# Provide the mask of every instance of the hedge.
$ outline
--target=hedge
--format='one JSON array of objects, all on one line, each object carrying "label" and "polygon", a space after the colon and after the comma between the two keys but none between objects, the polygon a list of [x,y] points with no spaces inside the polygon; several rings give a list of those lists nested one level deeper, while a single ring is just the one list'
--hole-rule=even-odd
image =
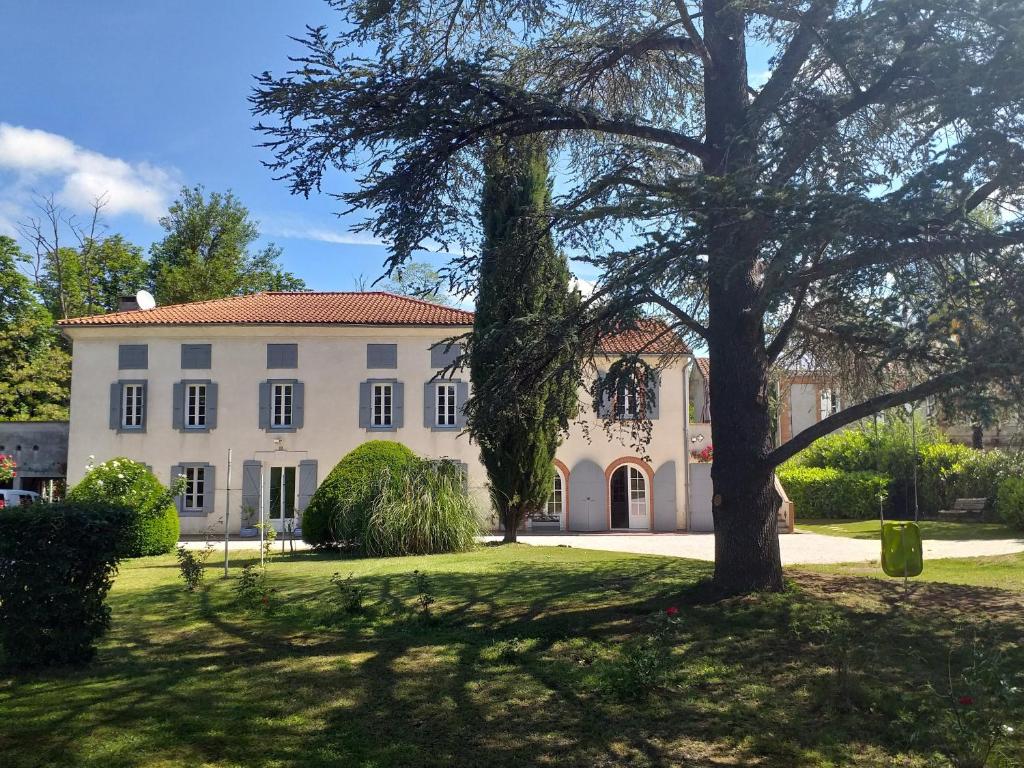
[{"label": "hedge", "polygon": [[879,514],[879,495],[886,493],[891,480],[886,474],[864,471],[845,472],[839,469],[798,466],[787,466],[778,470],[778,476],[790,499],[794,503],[796,517],[804,519],[839,518],[870,518]]},{"label": "hedge", "polygon": [[385,474],[393,475],[404,468],[414,466],[418,460],[415,454],[401,443],[376,440],[362,444],[342,458],[316,490],[303,514],[302,521],[303,540],[314,547],[362,546],[366,527],[375,497],[375,489],[371,481]]},{"label": "hedge", "polygon": [[69,501],[120,505],[131,510],[132,516],[129,533],[125,545],[124,557],[137,557],[170,553],[177,543],[180,531],[177,511],[172,490],[162,485],[146,465],[123,457],[118,457],[90,468],[82,481],[71,489],[68,495]]},{"label": "hedge", "polygon": [[995,508],[1002,521],[1012,527],[1024,531],[1024,477],[1007,477],[1000,482],[995,502]]},{"label": "hedge", "polygon": [[85,662],[93,656],[96,642],[110,624],[110,610],[105,601],[132,526],[133,511],[108,504],[65,503],[10,507],[0,511],[0,642],[7,664],[22,667]]}]

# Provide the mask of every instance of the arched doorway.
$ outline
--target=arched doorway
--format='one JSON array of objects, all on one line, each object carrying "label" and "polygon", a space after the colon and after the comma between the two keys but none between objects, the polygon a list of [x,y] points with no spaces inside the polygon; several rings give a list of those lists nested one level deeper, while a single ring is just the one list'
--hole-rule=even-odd
[{"label": "arched doorway", "polygon": [[632,464],[623,464],[612,472],[609,482],[610,516],[610,528],[615,529],[650,529],[650,493],[647,475],[639,466]]}]

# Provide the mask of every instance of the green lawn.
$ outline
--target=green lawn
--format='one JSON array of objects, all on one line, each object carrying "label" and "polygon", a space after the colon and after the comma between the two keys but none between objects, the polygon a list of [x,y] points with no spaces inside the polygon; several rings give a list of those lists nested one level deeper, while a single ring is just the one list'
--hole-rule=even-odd
[{"label": "green lawn", "polygon": [[[999,523],[966,522],[923,520],[919,522],[923,539],[942,540],[982,540],[1005,539],[1024,539],[1024,533]],[[796,529],[826,535],[873,540],[879,540],[880,525],[878,519],[862,520],[847,520],[828,519],[820,520],[797,521]]]},{"label": "green lawn", "polygon": [[[207,591],[184,593],[171,556],[126,563],[111,595],[114,623],[93,664],[85,669],[14,675],[0,672],[0,765],[9,768],[32,766],[276,766],[445,766],[501,768],[505,766],[943,766],[936,753],[950,732],[932,719],[941,705],[928,683],[941,683],[949,638],[962,605],[969,620],[988,619],[985,635],[1024,669],[1024,613],[1014,592],[922,584],[906,599],[896,583],[794,572],[795,586],[784,594],[743,598],[702,606],[690,588],[710,571],[707,563],[564,548],[491,547],[460,555],[364,561],[303,553],[273,563],[269,569],[279,608],[271,615],[243,611],[213,565]],[[828,608],[849,619],[855,637],[852,694],[836,696],[829,643],[791,630],[792,617]],[[342,616],[329,577],[353,573],[374,603],[367,616]],[[428,620],[418,614],[414,568],[426,573],[436,599]],[[640,643],[662,625],[669,605],[679,606],[678,624],[645,651]],[[1024,740],[1010,746],[1024,753]]]},{"label": "green lawn", "polygon": [[[1010,555],[967,558],[954,558],[925,560],[922,575],[911,580],[913,582],[932,582],[992,588],[1020,593],[1024,593],[1024,553]],[[829,565],[802,565],[799,569],[822,573],[862,576],[890,580],[882,571],[878,562],[870,563],[853,563]]]}]

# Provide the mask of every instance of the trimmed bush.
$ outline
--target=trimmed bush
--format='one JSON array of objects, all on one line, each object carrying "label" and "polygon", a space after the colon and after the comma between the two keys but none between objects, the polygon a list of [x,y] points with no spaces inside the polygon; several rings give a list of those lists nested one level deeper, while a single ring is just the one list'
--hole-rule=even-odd
[{"label": "trimmed bush", "polygon": [[999,485],[995,503],[995,509],[1002,520],[1011,527],[1024,531],[1024,477],[1015,476],[1003,479]]},{"label": "trimmed bush", "polygon": [[413,465],[402,467],[392,476],[388,473],[372,481],[377,488],[364,539],[365,553],[372,556],[413,555],[465,551],[473,547],[481,529],[475,505],[464,486],[464,477],[461,467],[450,461],[420,461]]},{"label": "trimmed bush", "polygon": [[923,515],[933,515],[943,509],[950,509],[957,498],[953,482],[957,467],[965,461],[969,461],[975,452],[972,448],[960,444],[944,443],[937,443],[921,447],[919,454],[918,488],[920,509]]},{"label": "trimmed bush", "polygon": [[844,518],[864,519],[879,515],[879,494],[886,494],[891,480],[887,475],[865,471],[845,472],[838,469],[794,466],[780,468],[778,476],[790,499],[794,503],[796,516],[803,519]]},{"label": "trimmed bush", "polygon": [[110,610],[105,601],[131,528],[133,513],[129,509],[107,505],[68,503],[11,507],[0,511],[0,642],[8,665],[25,667],[86,662],[94,655],[96,642],[110,625]]},{"label": "trimmed bush", "polygon": [[121,456],[89,468],[86,475],[80,483],[72,488],[68,495],[68,501],[113,504],[125,507],[133,513],[123,557],[136,557],[163,554],[173,551],[179,537],[180,528],[173,490],[164,487],[146,465]]},{"label": "trimmed bush", "polygon": [[332,470],[314,493],[302,517],[302,532],[304,541],[315,547],[362,546],[362,541],[378,488],[372,481],[384,474],[394,478],[403,468],[415,465],[418,461],[416,455],[401,443],[377,440],[364,443],[344,456]]}]

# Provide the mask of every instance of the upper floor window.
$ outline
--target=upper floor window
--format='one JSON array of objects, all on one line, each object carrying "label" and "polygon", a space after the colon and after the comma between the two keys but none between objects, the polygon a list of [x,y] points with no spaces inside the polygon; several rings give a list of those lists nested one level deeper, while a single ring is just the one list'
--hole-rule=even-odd
[{"label": "upper floor window", "polygon": [[206,509],[206,468],[199,466],[189,466],[184,469],[185,483],[182,505],[186,512],[200,512]]},{"label": "upper floor window", "polygon": [[186,385],[185,396],[185,426],[192,428],[203,428],[207,426],[207,385],[203,383],[195,383]]},{"label": "upper floor window", "polygon": [[390,383],[374,383],[372,391],[372,426],[391,426],[393,417],[393,385]]},{"label": "upper floor window", "polygon": [[293,385],[289,383],[274,383],[272,389],[271,426],[276,427],[292,427],[293,415]]},{"label": "upper floor window", "polygon": [[442,383],[436,385],[435,418],[435,422],[437,426],[455,426],[457,422],[456,419],[456,406],[457,402],[456,385],[453,383]]},{"label": "upper floor window", "polygon": [[634,387],[621,384],[617,392],[615,403],[615,417],[618,419],[632,419],[636,417],[637,405],[636,391]]},{"label": "upper floor window", "polygon": [[267,345],[267,369],[293,369],[298,367],[298,345],[294,343],[272,343]]},{"label": "upper floor window", "polygon": [[144,384],[124,384],[121,390],[122,394],[121,401],[121,427],[127,429],[137,429],[142,427],[144,423],[144,388]]},{"label": "upper floor window", "polygon": [[824,388],[820,390],[820,420],[826,418],[839,412],[840,408],[840,399],[837,390],[829,388]]}]

